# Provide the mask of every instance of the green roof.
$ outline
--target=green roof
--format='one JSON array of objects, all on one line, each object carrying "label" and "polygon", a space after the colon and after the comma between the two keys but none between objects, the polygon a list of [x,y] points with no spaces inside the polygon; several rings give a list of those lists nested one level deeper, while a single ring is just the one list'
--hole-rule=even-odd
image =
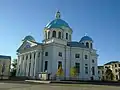
[{"label": "green roof", "polygon": [[109,65],[115,63],[119,63],[119,61],[111,61],[109,62],[103,65]]}]

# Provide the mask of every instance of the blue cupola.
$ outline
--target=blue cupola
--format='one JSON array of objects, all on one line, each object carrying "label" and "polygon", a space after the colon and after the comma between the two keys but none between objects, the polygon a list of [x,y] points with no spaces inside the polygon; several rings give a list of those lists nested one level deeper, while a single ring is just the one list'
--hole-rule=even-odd
[{"label": "blue cupola", "polygon": [[93,46],[93,42],[92,38],[86,35],[84,36],[83,36],[79,42],[80,43],[84,44],[87,48],[91,48],[92,50]]},{"label": "blue cupola", "polygon": [[61,16],[59,11],[58,10],[55,17],[57,17],[52,21],[46,25],[46,28],[60,28],[65,27],[70,28],[68,24],[68,23],[61,19]]},{"label": "blue cupola", "polygon": [[91,37],[87,36],[85,36],[81,38],[80,42],[87,41],[93,41]]}]

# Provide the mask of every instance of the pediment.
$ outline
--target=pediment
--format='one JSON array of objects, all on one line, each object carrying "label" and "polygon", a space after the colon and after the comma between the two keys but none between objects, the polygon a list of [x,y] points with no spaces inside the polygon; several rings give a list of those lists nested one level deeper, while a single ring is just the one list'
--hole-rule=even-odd
[{"label": "pediment", "polygon": [[24,41],[20,46],[17,51],[18,52],[27,48],[30,48],[39,44],[29,41]]}]

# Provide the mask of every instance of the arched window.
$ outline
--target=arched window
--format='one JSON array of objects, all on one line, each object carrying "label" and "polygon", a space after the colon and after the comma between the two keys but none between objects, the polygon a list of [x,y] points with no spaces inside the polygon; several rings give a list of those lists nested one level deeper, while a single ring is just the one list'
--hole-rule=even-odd
[{"label": "arched window", "polygon": [[45,30],[45,39],[47,39],[47,32]]},{"label": "arched window", "polygon": [[91,42],[91,49],[93,47]]},{"label": "arched window", "polygon": [[48,39],[50,39],[50,31],[48,31]]},{"label": "arched window", "polygon": [[56,37],[56,31],[53,31],[52,37]]},{"label": "arched window", "polygon": [[68,39],[68,33],[66,33],[66,39]]},{"label": "arched window", "polygon": [[89,47],[89,43],[87,41],[86,46],[88,49]]},{"label": "arched window", "polygon": [[61,32],[58,33],[58,38],[61,39]]}]

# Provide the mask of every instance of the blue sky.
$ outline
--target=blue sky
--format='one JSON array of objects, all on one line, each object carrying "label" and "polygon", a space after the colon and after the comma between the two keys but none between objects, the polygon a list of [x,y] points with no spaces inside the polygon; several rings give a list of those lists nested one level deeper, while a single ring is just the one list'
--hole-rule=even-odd
[{"label": "blue sky", "polygon": [[101,65],[109,61],[114,60],[120,60],[120,39],[119,41],[120,35],[120,1],[118,0],[0,0],[0,42],[1,40],[0,47],[0,54],[5,55],[9,55],[13,57],[11,58],[16,58],[16,51],[19,46],[20,46],[21,42],[21,41],[25,36],[30,34],[31,35],[37,40],[35,41],[41,42],[43,38],[43,29],[47,23],[54,19],[55,17],[55,12],[60,9],[61,14],[61,18],[65,20],[70,25],[73,30],[73,40],[78,41],[80,40],[82,36],[86,33],[94,40],[94,48],[98,50],[99,57],[98,60],[98,64]]}]

